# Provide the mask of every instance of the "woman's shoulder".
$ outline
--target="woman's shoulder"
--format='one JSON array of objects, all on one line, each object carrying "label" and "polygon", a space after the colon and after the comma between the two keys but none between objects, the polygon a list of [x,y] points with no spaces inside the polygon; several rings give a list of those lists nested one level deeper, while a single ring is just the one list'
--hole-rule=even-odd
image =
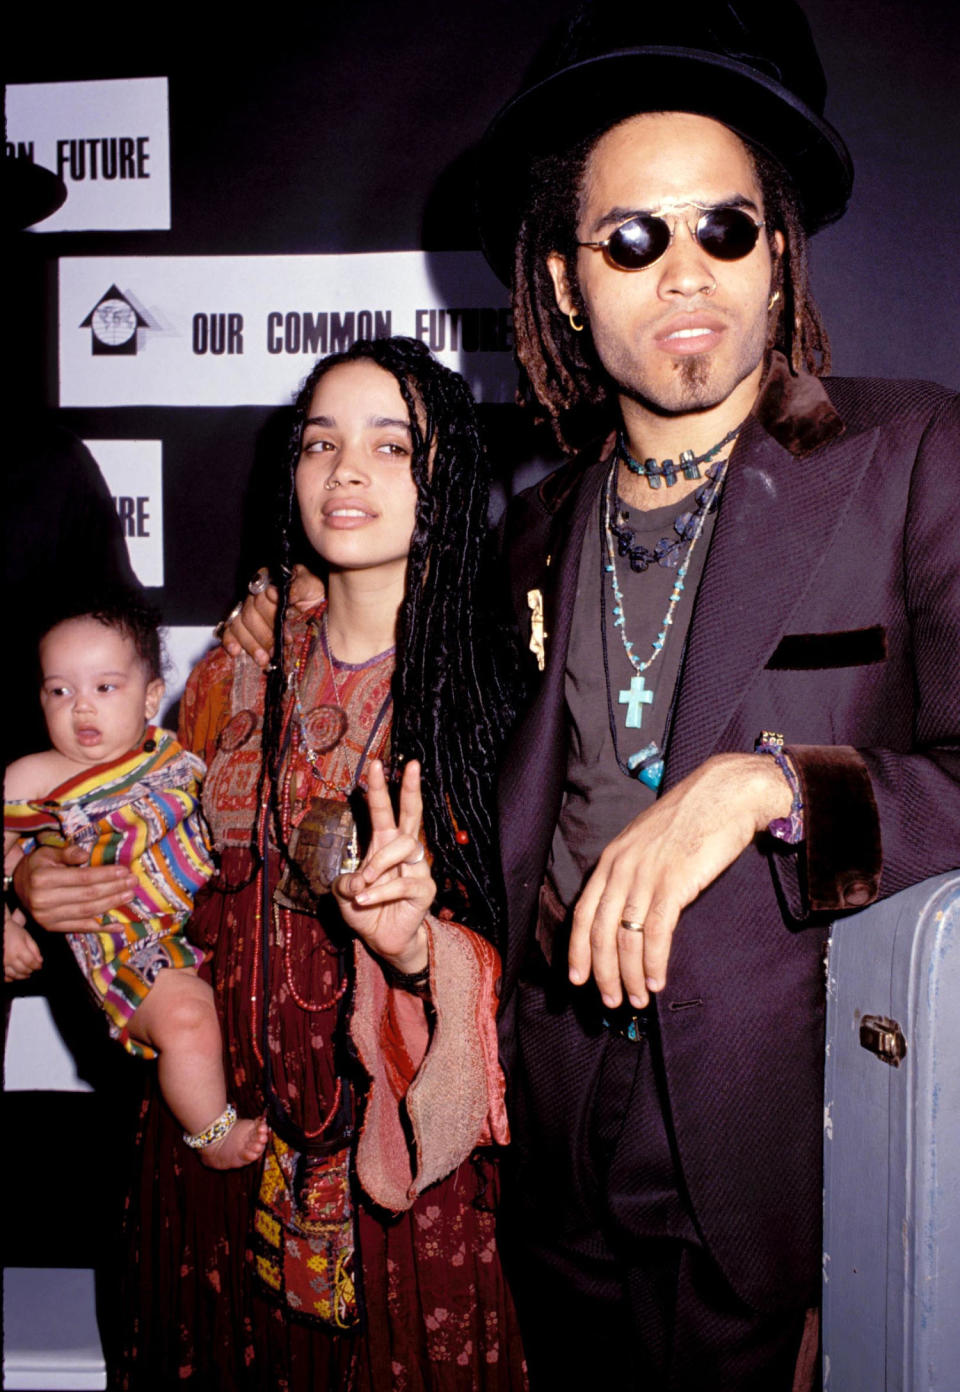
[{"label": "woman's shoulder", "polygon": [[180,704],[178,736],[181,745],[208,760],[213,745],[220,731],[230,718],[230,713],[235,662],[245,659],[234,659],[219,645],[207,653],[191,670]]},{"label": "woman's shoulder", "polygon": [[222,688],[228,688],[232,680],[234,665],[234,661],[222,646],[218,645],[205,654],[193,667],[189,674],[181,704],[206,700],[212,691]]},{"label": "woman's shoulder", "polygon": [[[191,671],[181,700],[178,736],[182,745],[209,761],[218,735],[234,714],[233,707],[239,699],[239,709],[261,709],[266,675],[246,652],[234,658],[219,644],[204,655]],[[316,623],[323,610],[325,601],[304,610],[291,608],[285,618],[285,631],[288,643],[294,647]]]},{"label": "woman's shoulder", "polygon": [[206,652],[192,667],[188,679],[188,683],[200,684],[221,679],[232,670],[234,660],[219,642]]}]

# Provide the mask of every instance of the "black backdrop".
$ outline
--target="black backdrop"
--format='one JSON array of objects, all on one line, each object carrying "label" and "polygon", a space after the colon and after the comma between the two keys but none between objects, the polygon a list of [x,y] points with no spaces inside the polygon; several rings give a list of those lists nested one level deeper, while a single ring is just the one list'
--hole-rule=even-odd
[{"label": "black backdrop", "polygon": [[[463,249],[475,246],[463,176],[464,156],[517,84],[541,37],[566,7],[544,0],[356,0],[351,4],[260,10],[257,33],[227,9],[216,34],[195,19],[188,30],[160,6],[65,20],[37,4],[6,20],[5,80],[23,82],[160,75],[170,78],[172,226],[169,232],[33,233],[14,238],[5,255],[8,411],[18,418],[57,398],[56,259],[77,256],[172,256]],[[813,283],[833,338],[838,373],[927,377],[960,386],[958,343],[960,184],[956,147],[957,0],[807,0],[830,85],[828,113],[850,144],[857,172],[853,204],[845,220],[814,241]],[[159,598],[172,625],[209,625],[234,601],[241,576],[263,555],[254,475],[275,457],[285,426],[275,407],[118,407],[62,411],[61,418],[81,438],[162,440],[166,584]],[[6,1104],[13,1135],[29,1136],[38,1155],[33,1192],[63,1194],[64,1137],[86,1139],[72,1150],[70,1181],[76,1193],[102,1193],[102,1203],[54,1208],[45,1222],[27,1205],[24,1225],[7,1224],[8,1262],[101,1263],[101,1298],[110,1309],[113,1252],[131,1107],[118,1099],[140,1083],[139,1067],[109,1045],[73,980],[55,992],[46,971],[17,994],[49,990],[58,1023],[97,1097],[25,1092]],[[496,470],[508,488],[520,461],[546,447],[508,406],[486,406],[483,415]],[[102,1186],[107,1164],[116,1181],[112,1196]],[[291,392],[306,363],[291,362]]]},{"label": "black backdrop", "polygon": [[[17,357],[22,379],[56,403],[55,260],[60,256],[331,253],[475,247],[464,173],[466,153],[518,82],[540,39],[567,7],[542,0],[461,0],[456,6],[437,0],[359,0],[351,5],[277,11],[273,33],[262,10],[256,34],[229,17],[219,31],[165,29],[163,16],[135,42],[87,28],[27,22],[6,63],[10,82],[163,75],[170,79],[172,226],[170,232],[30,234],[7,293],[21,331]],[[955,0],[809,0],[807,7],[829,79],[828,114],[850,145],[858,174],[848,217],[813,242],[813,281],[833,338],[837,373],[923,377],[960,385],[956,324],[960,285],[957,250],[960,203],[955,131],[958,36]],[[64,423],[86,438],[160,438],[164,441],[165,613],[171,624],[205,624],[224,611],[248,566],[263,549],[248,486],[255,459],[270,455],[283,431],[270,407],[64,410]],[[513,408],[488,406],[484,414],[497,472],[509,481],[518,460],[541,446],[518,421]],[[196,547],[215,528],[217,544]]]}]

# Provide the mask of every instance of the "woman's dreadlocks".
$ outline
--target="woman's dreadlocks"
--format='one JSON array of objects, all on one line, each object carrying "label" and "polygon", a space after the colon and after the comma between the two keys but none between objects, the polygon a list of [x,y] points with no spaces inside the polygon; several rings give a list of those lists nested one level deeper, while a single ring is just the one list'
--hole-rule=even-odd
[{"label": "woman's dreadlocks", "polygon": [[[413,758],[421,762],[425,829],[438,888],[437,909],[448,909],[491,938],[498,936],[501,897],[493,806],[498,755],[513,715],[512,663],[501,656],[507,650],[483,602],[490,589],[492,555],[488,519],[488,478],[473,399],[463,378],[440,364],[419,340],[397,337],[357,341],[350,349],[317,362],[297,396],[288,457],[279,488],[278,562],[283,580],[275,627],[275,653],[282,653],[290,577],[300,534],[295,498],[295,478],[304,423],[318,381],[336,365],[371,360],[396,378],[407,408],[413,441],[412,475],[417,489],[416,518],[407,566],[405,593],[398,617],[391,751],[392,775]],[[261,795],[267,787],[275,836],[284,848],[278,801],[280,747],[287,676],[280,661],[269,675],[265,701]]]}]

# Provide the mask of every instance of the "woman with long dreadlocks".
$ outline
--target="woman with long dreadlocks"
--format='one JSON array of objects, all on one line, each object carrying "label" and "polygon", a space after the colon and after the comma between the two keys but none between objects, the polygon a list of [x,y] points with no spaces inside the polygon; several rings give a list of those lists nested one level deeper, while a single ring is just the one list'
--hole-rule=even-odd
[{"label": "woman with long dreadlocks", "polygon": [[[491,811],[496,757],[511,710],[477,598],[487,547],[487,490],[473,404],[464,382],[411,339],[364,341],[315,365],[297,400],[294,438],[281,494],[280,591],[272,671],[218,649],[193,671],[181,708],[181,739],[208,761],[203,803],[220,855],[220,872],[192,919],[191,936],[206,949],[222,1021],[233,1095],[249,1114],[265,1113],[271,1130],[264,1164],[215,1178],[189,1155],[159,1104],[147,1114],[143,1179],[129,1218],[137,1260],[132,1302],[140,1309],[126,1354],[124,1383],[130,1388],[180,1386],[210,1388],[510,1389],[524,1385],[522,1354],[494,1240],[495,1161],[476,1147],[507,1138],[493,1021],[499,899]],[[324,579],[325,599],[303,610],[287,601],[292,565],[304,557]],[[385,769],[401,782],[395,817]]]}]

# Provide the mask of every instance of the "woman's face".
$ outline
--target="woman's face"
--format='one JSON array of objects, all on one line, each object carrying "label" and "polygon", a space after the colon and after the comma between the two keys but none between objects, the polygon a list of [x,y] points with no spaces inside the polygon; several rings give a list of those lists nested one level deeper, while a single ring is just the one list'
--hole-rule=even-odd
[{"label": "woman's face", "polygon": [[318,382],[308,409],[295,481],[303,528],[311,544],[332,570],[357,571],[397,570],[404,574],[415,521],[417,491],[411,474],[412,442],[407,409],[395,377],[374,362],[362,359],[331,368]]}]

